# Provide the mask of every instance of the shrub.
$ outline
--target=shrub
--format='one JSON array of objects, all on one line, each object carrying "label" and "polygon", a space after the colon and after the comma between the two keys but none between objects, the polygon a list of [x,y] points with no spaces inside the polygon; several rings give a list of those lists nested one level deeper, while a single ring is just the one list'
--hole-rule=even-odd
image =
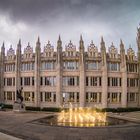
[{"label": "shrub", "polygon": [[101,110],[103,111],[116,113],[125,112],[140,111],[140,108],[136,107],[129,107],[127,108],[105,108]]},{"label": "shrub", "polygon": [[36,107],[26,106],[26,110],[35,111],[41,111],[40,107]]},{"label": "shrub", "polygon": [[61,110],[61,108],[48,107],[45,107],[41,109],[41,111],[54,112],[60,112]]},{"label": "shrub", "polygon": [[9,109],[13,109],[13,105],[9,104],[4,104],[4,107],[2,108]]}]

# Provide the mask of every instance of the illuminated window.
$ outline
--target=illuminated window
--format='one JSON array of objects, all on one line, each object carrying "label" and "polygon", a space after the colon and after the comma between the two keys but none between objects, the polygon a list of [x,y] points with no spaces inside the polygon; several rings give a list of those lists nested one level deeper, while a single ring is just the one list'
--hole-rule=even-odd
[{"label": "illuminated window", "polygon": [[26,101],[30,101],[31,96],[30,98],[30,92],[24,92],[24,100]]},{"label": "illuminated window", "polygon": [[7,100],[12,100],[12,92],[8,91],[7,94]]}]

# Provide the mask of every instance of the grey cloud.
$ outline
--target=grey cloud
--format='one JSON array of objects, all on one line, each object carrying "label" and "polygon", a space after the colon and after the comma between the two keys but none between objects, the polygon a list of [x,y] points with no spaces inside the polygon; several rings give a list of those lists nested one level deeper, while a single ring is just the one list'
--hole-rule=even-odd
[{"label": "grey cloud", "polygon": [[85,36],[86,44],[90,39],[94,38],[96,43],[100,40],[96,40],[103,34],[108,42],[114,41],[116,43],[122,37],[126,43],[126,45],[131,44],[136,46],[135,40],[136,34],[136,27],[140,21],[140,9],[139,11],[140,4],[140,0],[0,0],[0,14],[8,16],[13,23],[14,24],[19,23],[17,22],[22,22],[28,25],[31,28],[26,32],[21,33],[21,37],[28,41],[34,38],[31,36],[37,36],[39,33],[42,37],[42,40],[49,38],[55,41],[58,34],[62,34],[63,39],[67,41],[68,39],[72,39],[75,41],[79,38],[79,34],[83,32],[84,38]]}]

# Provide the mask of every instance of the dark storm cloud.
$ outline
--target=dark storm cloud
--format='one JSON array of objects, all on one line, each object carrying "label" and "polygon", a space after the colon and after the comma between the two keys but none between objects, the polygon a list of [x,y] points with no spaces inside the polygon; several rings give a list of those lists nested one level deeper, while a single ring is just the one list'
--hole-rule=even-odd
[{"label": "dark storm cloud", "polygon": [[[23,23],[28,26],[28,31],[21,31],[24,33],[20,33],[20,36],[25,38],[25,42],[33,39],[33,33],[36,37],[39,33],[44,39],[49,38],[53,40],[54,36],[56,37],[60,32],[64,40],[72,39],[75,41],[79,39],[79,34],[81,33],[85,35],[85,40],[88,41],[94,37],[96,43],[100,35],[104,35],[107,39],[108,43],[110,41],[118,42],[119,39],[122,38],[129,44],[136,45],[135,41],[136,33],[136,27],[140,21],[140,0],[0,0],[0,15],[4,15],[4,16],[8,17],[15,27],[16,28],[18,22]],[[8,36],[8,32],[3,31],[0,35]],[[9,41],[12,42],[14,41]],[[117,37],[117,41],[116,40]]]},{"label": "dark storm cloud", "polygon": [[111,20],[117,17],[121,14],[125,14],[134,10],[139,9],[140,4],[140,0],[0,0],[0,11],[9,15],[12,21],[15,22],[19,20],[23,20],[25,22],[33,23],[44,22],[48,22],[50,18],[51,19],[55,20],[57,18],[61,18],[62,16],[66,18],[70,18],[74,19],[78,18],[83,18],[87,20],[90,20],[95,18],[99,18],[100,20],[109,19]]}]

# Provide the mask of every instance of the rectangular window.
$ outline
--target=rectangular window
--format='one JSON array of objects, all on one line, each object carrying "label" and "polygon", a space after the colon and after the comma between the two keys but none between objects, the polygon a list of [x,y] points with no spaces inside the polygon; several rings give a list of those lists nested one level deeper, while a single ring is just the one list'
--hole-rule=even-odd
[{"label": "rectangular window", "polygon": [[53,94],[54,98],[53,96],[53,102],[56,102],[56,94]]},{"label": "rectangular window", "polygon": [[24,77],[24,85],[26,86],[30,86],[30,77]]},{"label": "rectangular window", "polygon": [[41,64],[41,69],[44,70],[51,70],[55,69],[56,65],[55,67],[56,63],[55,61],[43,61]]},{"label": "rectangular window", "polygon": [[4,78],[4,86],[6,86],[6,78]]},{"label": "rectangular window", "polygon": [[45,101],[50,102],[52,101],[51,96],[51,92],[45,92]]},{"label": "rectangular window", "polygon": [[117,97],[118,93],[112,93],[112,102],[117,102]]},{"label": "rectangular window", "polygon": [[63,68],[66,69],[73,70],[76,69],[74,70],[78,69],[78,61],[64,61],[63,64]]},{"label": "rectangular window", "polygon": [[7,94],[7,100],[12,100],[12,92],[8,91]]},{"label": "rectangular window", "polygon": [[89,86],[89,81],[88,83],[89,77],[86,77],[86,86]]},{"label": "rectangular window", "polygon": [[20,79],[21,87],[23,84],[23,77],[21,77]]},{"label": "rectangular window", "polygon": [[138,95],[137,97],[138,94],[133,92],[132,92],[128,93],[127,94],[127,101],[130,102],[136,102],[137,100]]},{"label": "rectangular window", "polygon": [[12,78],[7,78],[7,86],[12,86]]},{"label": "rectangular window", "polygon": [[99,96],[99,103],[101,103],[101,96],[102,96],[100,91]]},{"label": "rectangular window", "polygon": [[107,66],[109,71],[120,71],[120,63],[112,62],[108,62],[108,65]]},{"label": "rectangular window", "polygon": [[89,61],[87,62],[86,63],[86,68],[89,70],[97,70],[98,68],[99,62],[93,61],[94,62],[90,61],[92,62]]},{"label": "rectangular window", "polygon": [[34,86],[34,77],[32,77],[32,86]]},{"label": "rectangular window", "polygon": [[15,76],[13,79],[13,86],[15,86]]},{"label": "rectangular window", "polygon": [[26,101],[30,101],[30,92],[24,92],[24,100]]},{"label": "rectangular window", "polygon": [[100,76],[99,79],[99,86],[102,86],[102,81]]},{"label": "rectangular window", "polygon": [[74,76],[64,76],[63,79],[63,86],[78,86],[79,84],[79,77],[77,76],[72,77]]},{"label": "rectangular window", "polygon": [[35,95],[34,97],[34,92],[32,92],[32,100],[34,103]]},{"label": "rectangular window", "polygon": [[49,77],[45,77],[45,85],[50,86],[56,86],[56,77],[54,76],[47,76]]},{"label": "rectangular window", "polygon": [[40,101],[43,102],[43,92],[40,92]]},{"label": "rectangular window", "polygon": [[43,77],[40,77],[40,85],[43,85]]}]

